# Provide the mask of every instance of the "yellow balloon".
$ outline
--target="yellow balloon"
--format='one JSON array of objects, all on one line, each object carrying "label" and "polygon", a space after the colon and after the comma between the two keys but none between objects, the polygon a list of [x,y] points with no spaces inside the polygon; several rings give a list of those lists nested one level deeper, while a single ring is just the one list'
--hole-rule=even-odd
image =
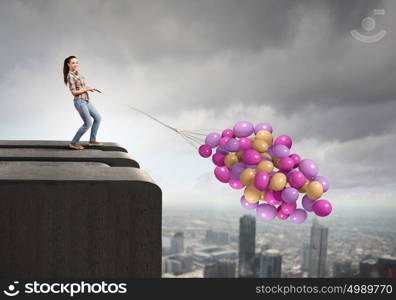
[{"label": "yellow balloon", "polygon": [[246,186],[247,186],[252,184],[256,173],[254,169],[250,168],[245,168],[247,169],[244,169],[240,176],[240,181]]},{"label": "yellow balloon", "polygon": [[253,149],[257,150],[257,151],[262,153],[268,150],[269,147],[266,141],[262,139],[255,139],[255,141],[253,143]]},{"label": "yellow balloon", "polygon": [[280,191],[280,190],[284,189],[287,181],[286,175],[282,173],[277,173],[270,177],[269,189],[276,191]]},{"label": "yellow balloon", "polygon": [[252,185],[248,186],[247,186],[244,191],[244,196],[247,202],[251,203],[255,203],[259,201],[262,196],[262,195],[261,191],[258,190]]},{"label": "yellow balloon", "polygon": [[278,166],[280,159],[281,158],[273,157],[272,160],[274,164],[275,167],[279,168],[279,164]]},{"label": "yellow balloon", "polygon": [[323,192],[323,187],[321,183],[317,181],[313,181],[308,184],[308,185],[306,193],[309,198],[313,200],[317,200],[318,199],[322,196]]},{"label": "yellow balloon", "polygon": [[242,156],[243,152],[237,152],[236,154],[239,161],[243,160],[242,159]]},{"label": "yellow balloon", "polygon": [[234,153],[229,153],[225,156],[224,161],[225,165],[229,168],[232,168],[233,165],[238,162],[238,158],[236,154]]},{"label": "yellow balloon", "polygon": [[270,159],[271,161],[272,159],[272,157],[266,152],[262,153],[261,152],[261,157]]},{"label": "yellow balloon", "polygon": [[268,172],[266,173],[270,173],[272,172],[274,168],[274,163],[273,165],[272,161],[263,160],[258,164],[257,164],[256,168],[256,172],[263,171]]},{"label": "yellow balloon", "polygon": [[301,193],[306,193],[308,185],[309,185],[310,181],[306,178],[305,177],[303,186],[299,189],[297,190]]},{"label": "yellow balloon", "polygon": [[271,133],[268,131],[265,130],[261,130],[257,132],[255,136],[256,139],[261,139],[266,141],[268,145],[272,145],[273,141],[273,137]]}]

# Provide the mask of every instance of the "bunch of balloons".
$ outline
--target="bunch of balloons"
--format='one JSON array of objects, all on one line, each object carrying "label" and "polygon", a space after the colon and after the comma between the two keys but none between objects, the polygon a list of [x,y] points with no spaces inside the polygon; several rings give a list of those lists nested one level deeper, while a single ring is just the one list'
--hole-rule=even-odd
[{"label": "bunch of balloons", "polygon": [[[249,121],[241,121],[236,123],[233,129],[225,129],[222,133],[212,132],[205,137],[205,144],[201,145],[198,150],[200,155],[205,158],[211,157],[213,162],[216,166],[214,170],[215,177],[222,183],[228,183],[232,189],[244,189],[243,195],[240,199],[241,206],[249,210],[255,209],[258,217],[265,220],[272,220],[276,217],[282,220],[290,219],[293,223],[303,223],[307,218],[307,212],[312,212],[321,217],[329,215],[332,210],[332,205],[328,200],[320,199],[329,188],[329,181],[324,177],[318,175],[319,171],[317,164],[311,159],[303,159],[296,153],[290,153],[292,145],[292,139],[286,135],[280,135],[273,141],[272,126],[267,123],[260,123],[255,126]],[[297,204],[300,193],[304,194],[301,201],[302,208],[297,208]]]}]

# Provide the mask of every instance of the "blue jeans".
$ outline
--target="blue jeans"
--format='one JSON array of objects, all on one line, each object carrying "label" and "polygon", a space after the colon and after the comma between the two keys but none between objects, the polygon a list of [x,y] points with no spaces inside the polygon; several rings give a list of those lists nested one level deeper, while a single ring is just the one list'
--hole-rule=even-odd
[{"label": "blue jeans", "polygon": [[[76,109],[79,113],[84,122],[84,123],[78,130],[76,134],[72,139],[72,143],[78,143],[82,135],[92,126],[90,138],[90,142],[96,141],[96,136],[99,125],[101,120],[101,116],[91,102],[87,100],[82,99],[74,100],[74,105]],[[94,120],[92,124],[91,115]]]}]

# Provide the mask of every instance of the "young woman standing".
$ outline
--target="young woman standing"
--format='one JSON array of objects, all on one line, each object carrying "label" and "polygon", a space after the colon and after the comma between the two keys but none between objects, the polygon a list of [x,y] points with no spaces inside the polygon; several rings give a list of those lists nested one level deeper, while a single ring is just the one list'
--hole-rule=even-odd
[{"label": "young woman standing", "polygon": [[[85,77],[77,70],[79,61],[76,56],[69,56],[64,61],[63,76],[64,74],[64,83],[68,85],[71,92],[74,97],[74,106],[79,113],[84,123],[78,130],[69,145],[70,148],[78,150],[85,149],[82,145],[78,143],[82,135],[92,126],[89,142],[88,146],[100,146],[104,144],[96,141],[96,136],[101,119],[100,115],[90,100],[88,93],[94,91],[101,92],[95,88],[86,86]],[[92,122],[90,115],[95,120]]]}]

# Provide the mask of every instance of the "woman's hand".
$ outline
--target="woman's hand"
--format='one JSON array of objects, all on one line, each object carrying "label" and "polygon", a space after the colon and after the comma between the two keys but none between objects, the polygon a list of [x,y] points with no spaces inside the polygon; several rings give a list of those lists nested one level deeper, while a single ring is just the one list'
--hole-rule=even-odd
[{"label": "woman's hand", "polygon": [[95,91],[96,89],[91,87],[87,87],[89,86],[85,87],[85,90],[88,91]]}]

